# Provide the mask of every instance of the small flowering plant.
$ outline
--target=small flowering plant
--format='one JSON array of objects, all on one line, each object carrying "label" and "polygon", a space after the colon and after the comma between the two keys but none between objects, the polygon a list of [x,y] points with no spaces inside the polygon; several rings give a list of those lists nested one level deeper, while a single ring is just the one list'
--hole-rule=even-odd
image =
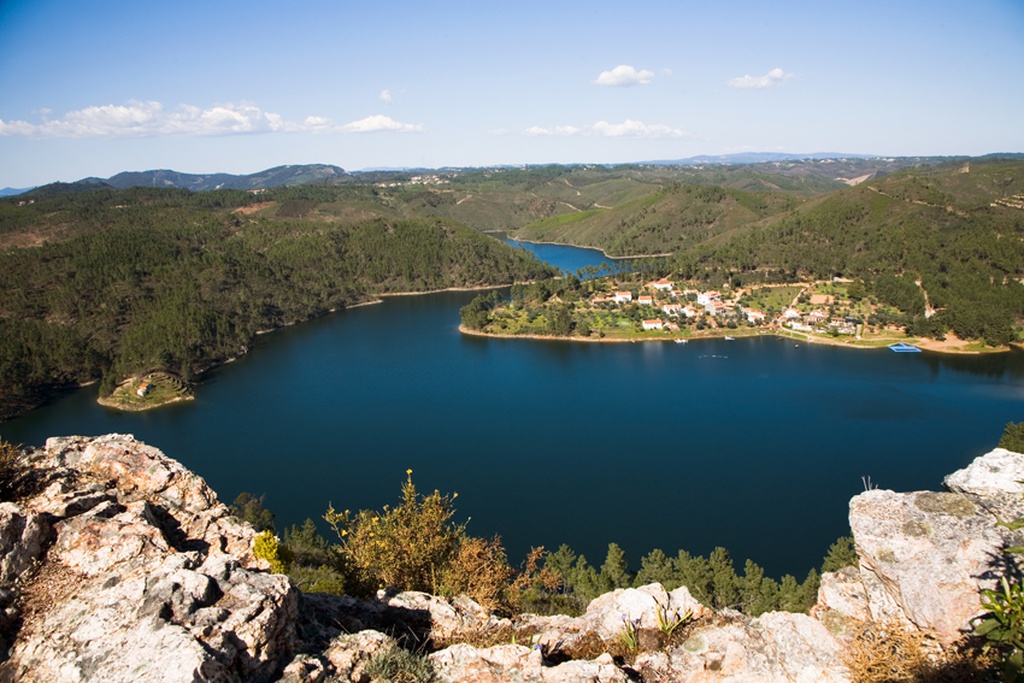
[{"label": "small flowering plant", "polygon": [[623,623],[619,633],[619,639],[629,652],[635,652],[639,644],[639,633],[640,619],[632,619],[626,614],[622,614],[621,619]]}]

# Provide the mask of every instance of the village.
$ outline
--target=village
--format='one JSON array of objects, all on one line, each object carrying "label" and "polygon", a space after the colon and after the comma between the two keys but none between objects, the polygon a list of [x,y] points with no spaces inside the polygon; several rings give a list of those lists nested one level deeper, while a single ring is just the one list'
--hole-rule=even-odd
[{"label": "village", "polygon": [[773,334],[800,340],[871,347],[907,340],[905,314],[867,294],[863,283],[840,278],[808,282],[743,286],[725,281],[718,288],[700,289],[692,283],[678,283],[666,277],[644,282],[631,280],[626,277],[597,277],[540,297],[513,290],[512,301],[490,308],[486,324],[468,330],[496,336],[562,337],[588,341],[638,341],[661,340],[683,343],[692,339],[714,337],[729,339],[742,336]]},{"label": "village", "polygon": [[[809,334],[860,336],[859,331],[864,321],[856,315],[854,302],[846,298],[845,286],[851,281],[818,282],[793,285],[765,286],[752,290],[738,288],[723,292],[718,290],[678,289],[673,281],[663,278],[645,284],[636,290],[624,289],[595,294],[589,301],[594,306],[627,306],[634,303],[641,313],[657,312],[660,316],[641,318],[641,331],[681,332],[682,324],[692,323],[700,329],[737,329],[741,326],[752,327],[773,327]],[[755,302],[761,306],[747,305]]]}]

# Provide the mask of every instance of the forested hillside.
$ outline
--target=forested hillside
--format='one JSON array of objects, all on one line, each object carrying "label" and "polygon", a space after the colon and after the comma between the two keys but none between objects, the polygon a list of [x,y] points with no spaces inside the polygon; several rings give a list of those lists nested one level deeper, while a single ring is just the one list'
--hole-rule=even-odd
[{"label": "forested hillside", "polygon": [[456,223],[429,218],[410,219],[389,215],[369,198],[363,206],[339,189],[313,186],[269,191],[259,196],[231,191],[192,193],[181,190],[130,189],[36,196],[36,200],[9,199],[0,203],[0,419],[36,405],[64,385],[102,379],[101,392],[107,392],[128,375],[157,368],[172,371],[187,380],[213,365],[244,352],[257,331],[311,318],[334,309],[369,300],[381,293],[504,284],[552,276],[553,270],[523,252]]},{"label": "forested hillside", "polygon": [[515,233],[518,239],[548,242],[561,242],[599,247],[613,256],[628,256],[672,253],[701,243],[713,237],[796,207],[801,202],[793,196],[776,191],[752,192],[714,186],[677,184],[666,191],[648,195],[607,210],[597,209],[556,216],[530,224]]},{"label": "forested hillside", "polygon": [[786,213],[677,254],[673,265],[684,278],[735,277],[747,281],[765,279],[779,281],[840,276],[864,280],[867,290],[914,317],[915,333],[939,337],[949,329],[964,339],[982,338],[997,346],[1013,340],[1024,313],[1024,213],[1019,199],[1024,191],[1024,163],[993,160],[966,166],[960,164],[925,170],[904,171],[870,183],[831,194]]}]

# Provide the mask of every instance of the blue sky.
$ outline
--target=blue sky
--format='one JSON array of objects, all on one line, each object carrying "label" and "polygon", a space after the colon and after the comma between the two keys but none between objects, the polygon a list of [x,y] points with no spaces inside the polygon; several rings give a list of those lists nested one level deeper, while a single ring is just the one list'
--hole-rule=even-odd
[{"label": "blue sky", "polygon": [[351,171],[376,167],[563,163],[615,163],[750,151],[827,152],[890,155],[967,155],[1024,151],[1024,0],[805,2],[688,1],[471,3],[467,2],[193,2],[0,0],[0,186],[22,187],[159,167],[190,172],[250,173],[280,164],[332,163]]}]

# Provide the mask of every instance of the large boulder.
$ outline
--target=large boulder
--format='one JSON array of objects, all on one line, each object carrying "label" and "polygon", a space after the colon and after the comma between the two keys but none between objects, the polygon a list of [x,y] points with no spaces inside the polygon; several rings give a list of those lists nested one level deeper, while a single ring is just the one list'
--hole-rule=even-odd
[{"label": "large boulder", "polygon": [[[1024,477],[1024,455],[998,448],[945,479],[950,491],[900,493],[884,490],[868,490],[850,500],[850,523],[860,561],[859,577],[864,591],[853,589],[851,595],[864,595],[871,620],[902,623],[925,634],[948,646],[970,630],[972,620],[982,614],[980,591],[994,586],[1014,562],[1014,557],[1004,552],[1005,547],[1021,544],[1021,535],[998,524],[1024,515],[1019,480]],[[861,616],[862,604],[849,601],[848,610]],[[824,598],[834,604],[841,600],[835,590]]]}]

